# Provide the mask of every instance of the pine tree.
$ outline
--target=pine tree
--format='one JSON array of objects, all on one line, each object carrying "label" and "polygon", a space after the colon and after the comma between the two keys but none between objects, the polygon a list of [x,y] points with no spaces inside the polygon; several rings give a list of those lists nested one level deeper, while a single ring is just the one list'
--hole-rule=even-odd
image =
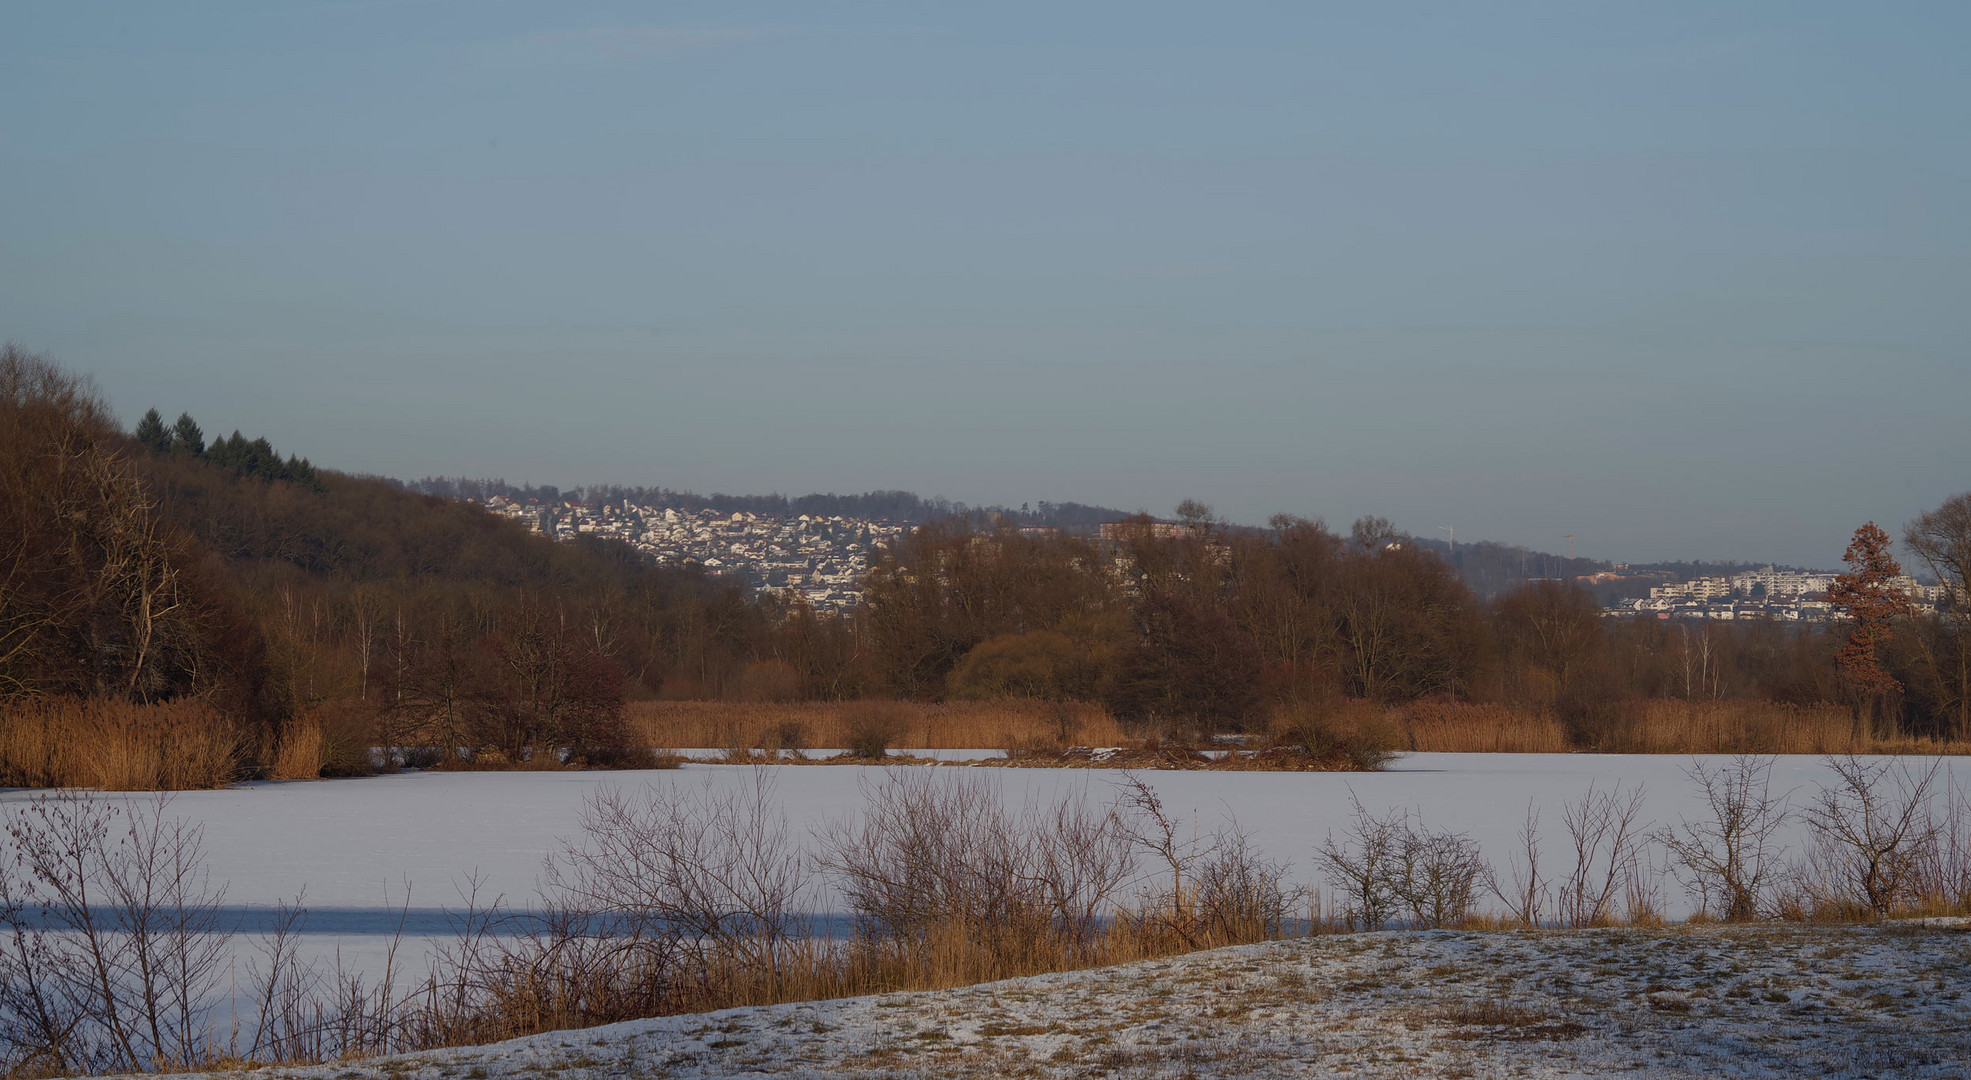
[{"label": "pine tree", "polygon": [[133,433],[134,438],[141,444],[152,451],[162,453],[170,450],[173,439],[172,433],[165,427],[157,409],[151,407],[137,423]]},{"label": "pine tree", "polygon": [[174,425],[172,435],[172,449],[196,456],[205,453],[205,444],[202,431],[188,412],[182,412]]}]

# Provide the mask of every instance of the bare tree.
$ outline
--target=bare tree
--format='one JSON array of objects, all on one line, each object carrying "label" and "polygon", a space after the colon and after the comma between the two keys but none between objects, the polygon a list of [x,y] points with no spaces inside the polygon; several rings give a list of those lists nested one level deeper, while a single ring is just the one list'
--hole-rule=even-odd
[{"label": "bare tree", "polygon": [[1933,858],[1941,827],[1932,814],[1932,800],[1941,772],[1941,759],[1921,768],[1899,760],[1870,760],[1852,756],[1825,759],[1836,781],[1821,788],[1801,814],[1813,840],[1807,859],[1816,886],[1832,894],[1821,897],[1859,905],[1878,917],[1919,901],[1924,890],[1923,866]]},{"label": "bare tree", "polygon": [[1682,820],[1678,826],[1664,828],[1657,836],[1669,853],[1672,872],[1703,910],[1730,921],[1747,921],[1758,917],[1767,904],[1781,853],[1773,849],[1774,837],[1789,816],[1785,798],[1770,793],[1771,757],[1738,755],[1727,765],[1715,770],[1699,761],[1685,770],[1685,775],[1700,788],[1710,815],[1697,821]]},{"label": "bare tree", "polygon": [[1124,773],[1120,799],[1134,819],[1128,834],[1135,846],[1149,853],[1169,877],[1169,902],[1178,919],[1188,918],[1189,890],[1186,881],[1191,868],[1203,854],[1196,840],[1187,841],[1180,839],[1178,819],[1166,811],[1160,797],[1142,778],[1132,773]]},{"label": "bare tree", "polygon": [[1395,850],[1389,892],[1407,909],[1420,927],[1437,928],[1454,925],[1467,918],[1481,890],[1495,890],[1496,882],[1475,841],[1463,833],[1428,829],[1418,817],[1407,817]]},{"label": "bare tree", "polygon": [[1467,916],[1482,891],[1498,892],[1497,882],[1476,843],[1463,833],[1429,829],[1417,814],[1397,810],[1381,817],[1371,815],[1358,799],[1353,799],[1353,815],[1345,833],[1339,840],[1331,831],[1317,851],[1330,887],[1347,898],[1347,916],[1365,929],[1378,930],[1399,912],[1406,911],[1420,926],[1439,927],[1455,924]]},{"label": "bare tree", "polygon": [[7,1050],[9,1071],[134,1072],[186,1068],[207,1058],[216,1044],[212,1023],[233,930],[222,918],[223,887],[210,883],[203,864],[202,830],[170,816],[167,796],[129,809],[91,796],[57,791],[11,811],[4,828],[15,854],[0,870],[0,920],[10,939],[0,958],[0,1044]]},{"label": "bare tree", "polygon": [[1904,537],[1907,548],[1918,556],[1946,588],[1947,598],[1944,617],[1952,633],[1946,641],[1926,649],[1927,657],[1947,698],[1946,705],[1953,718],[1953,736],[1960,740],[1971,739],[1971,491],[1951,497],[1938,507],[1917,517],[1905,526]]}]

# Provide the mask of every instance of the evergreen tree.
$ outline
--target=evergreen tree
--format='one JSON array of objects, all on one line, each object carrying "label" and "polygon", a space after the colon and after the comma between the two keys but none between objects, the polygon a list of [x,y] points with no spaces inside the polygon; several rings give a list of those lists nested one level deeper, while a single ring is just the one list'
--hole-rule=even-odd
[{"label": "evergreen tree", "polygon": [[166,452],[170,450],[173,439],[171,432],[164,426],[160,413],[154,408],[150,408],[136,425],[133,435],[140,444],[155,452]]},{"label": "evergreen tree", "polygon": [[198,456],[204,453],[206,449],[202,431],[187,411],[181,413],[173,428],[171,444],[172,449]]}]

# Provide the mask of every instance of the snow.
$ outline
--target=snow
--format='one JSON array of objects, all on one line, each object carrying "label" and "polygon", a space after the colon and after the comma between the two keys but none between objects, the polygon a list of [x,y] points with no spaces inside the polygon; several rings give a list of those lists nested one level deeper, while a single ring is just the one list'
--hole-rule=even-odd
[{"label": "snow", "polygon": [[[834,765],[734,766],[691,763],[670,771],[457,773],[418,772],[332,781],[259,783],[169,796],[171,812],[202,823],[213,880],[228,883],[227,903],[260,910],[303,893],[315,923],[332,918],[343,934],[394,931],[408,898],[413,928],[432,928],[478,878],[481,900],[502,896],[508,905],[531,906],[542,860],[575,832],[582,802],[597,789],[648,784],[725,786],[750,783],[755,767],[770,770],[776,797],[798,829],[854,814],[862,804],[861,787],[897,766]],[[1613,755],[1410,754],[1378,773],[1151,771],[1137,773],[1201,835],[1234,821],[1268,857],[1287,862],[1302,882],[1315,882],[1314,849],[1331,829],[1341,831],[1357,798],[1372,814],[1409,807],[1433,827],[1467,832],[1502,872],[1530,805],[1540,810],[1549,865],[1561,857],[1560,808],[1589,789],[1644,787],[1646,818],[1661,824],[1703,816],[1703,803],[1683,773],[1693,758]],[[996,783],[1009,800],[1050,799],[1069,789],[1106,801],[1124,774],[1102,769],[972,768],[955,764],[938,767]],[[1819,757],[1779,757],[1771,775],[1774,795],[1792,792],[1796,805],[1830,774]],[[1971,758],[1944,761],[1959,788],[1971,787]],[[33,791],[0,791],[0,807],[35,797]],[[1802,832],[1794,824],[1779,837],[1797,851]],[[1687,913],[1678,896],[1669,895],[1673,917]],[[125,793],[105,798],[146,801],[157,796]]]},{"label": "snow", "polygon": [[1249,946],[1089,971],[1040,976],[933,993],[907,993],[661,1018],[495,1044],[255,1074],[281,1080],[498,1080],[511,1077],[599,1080],[610,1077],[1046,1077],[1470,1077],[1474,1076],[1597,1077],[1623,1073],[1653,1080],[1690,1077],[1958,1077],[1971,1055],[1960,988],[1971,971],[1971,934],[1921,926],[1838,927],[1790,925],[1594,931],[1389,933],[1331,936]]},{"label": "snow", "polygon": [[[1971,1053],[1959,990],[1971,973],[1971,938],[1964,920],[1914,920],[1876,927],[1785,926],[1509,933],[1403,933],[1327,936],[931,994],[907,994],[669,1018],[385,1061],[275,1072],[309,1080],[534,1075],[711,1077],[776,1072],[789,1076],[1202,1075],[1636,1076],[1958,1076]],[[203,824],[209,869],[249,928],[263,926],[274,903],[304,894],[311,916],[302,954],[376,976],[400,923],[406,935],[395,962],[413,980],[476,880],[480,900],[531,907],[542,859],[575,832],[583,801],[599,789],[647,784],[725,787],[753,782],[755,767],[691,763],[679,770],[619,773],[412,773],[338,781],[265,783],[171,796],[168,811]],[[1646,817],[1660,825],[1703,814],[1701,799],[1683,774],[1692,759],[1642,756],[1411,754],[1381,773],[1139,772],[1195,835],[1235,821],[1263,853],[1290,864],[1298,881],[1318,883],[1312,852],[1329,831],[1342,829],[1356,800],[1372,813],[1411,808],[1432,826],[1468,832],[1503,875],[1529,804],[1541,811],[1549,860],[1560,863],[1560,808],[1589,789],[1644,787]],[[884,766],[766,766],[776,797],[798,830],[853,814]],[[997,785],[1010,800],[1049,799],[1068,789],[1106,800],[1124,774],[1108,770],[972,767],[964,754],[935,770]],[[1771,789],[1801,803],[1828,774],[1820,758],[1785,757],[1774,763]],[[1958,787],[1971,786],[1971,760],[1944,762]],[[36,797],[34,792],[4,791],[0,808]],[[1778,838],[1797,851],[1797,824]],[[1671,891],[1671,916],[1688,909]]]}]

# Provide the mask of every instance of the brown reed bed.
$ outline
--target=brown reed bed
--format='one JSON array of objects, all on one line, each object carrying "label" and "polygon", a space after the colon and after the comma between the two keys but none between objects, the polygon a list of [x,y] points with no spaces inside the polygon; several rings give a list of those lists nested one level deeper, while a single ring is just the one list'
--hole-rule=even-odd
[{"label": "brown reed bed", "polygon": [[1393,722],[1401,733],[1398,740],[1403,749],[1422,752],[1509,753],[1566,753],[1575,749],[1562,726],[1549,714],[1524,711],[1494,703],[1428,701],[1415,703],[1394,712]]},{"label": "brown reed bed", "polygon": [[[1322,722],[1344,736],[1368,739],[1400,752],[1541,753],[1598,752],[1652,754],[1967,754],[1971,743],[1878,734],[1856,727],[1848,710],[1838,705],[1801,706],[1755,701],[1633,700],[1619,703],[1610,721],[1598,730],[1572,733],[1552,711],[1485,702],[1425,700],[1392,707],[1351,700],[1333,707]],[[629,725],[639,745],[753,751],[859,750],[878,744],[895,750],[1008,749],[1030,762],[1043,762],[1068,747],[1144,748],[1151,739],[1128,733],[1098,704],[1003,701],[932,703],[881,701],[776,704],[705,701],[648,701],[628,705]],[[1278,742],[1278,729],[1254,736],[1263,742]]]},{"label": "brown reed bed", "polygon": [[22,787],[83,787],[110,791],[191,790],[221,787],[237,778],[243,759],[241,733],[220,711],[197,700],[143,705],[108,699],[34,698],[0,705],[0,784]]},{"label": "brown reed bed", "polygon": [[878,735],[888,736],[888,747],[905,750],[927,750],[1035,748],[1075,745],[1123,745],[1135,743],[1102,707],[1091,704],[1008,700],[1004,701],[928,703],[869,701],[830,703],[757,703],[702,701],[651,701],[630,703],[625,709],[629,727],[638,743],[653,747],[768,750],[855,749]]},{"label": "brown reed bed", "polygon": [[1885,736],[1857,726],[1847,708],[1830,704],[1802,706],[1756,701],[1634,700],[1620,703],[1606,725],[1573,736],[1552,712],[1477,702],[1419,702],[1390,711],[1404,750],[1433,752],[1542,753],[1593,752],[1647,754],[1971,754],[1971,744],[1905,736]]}]

